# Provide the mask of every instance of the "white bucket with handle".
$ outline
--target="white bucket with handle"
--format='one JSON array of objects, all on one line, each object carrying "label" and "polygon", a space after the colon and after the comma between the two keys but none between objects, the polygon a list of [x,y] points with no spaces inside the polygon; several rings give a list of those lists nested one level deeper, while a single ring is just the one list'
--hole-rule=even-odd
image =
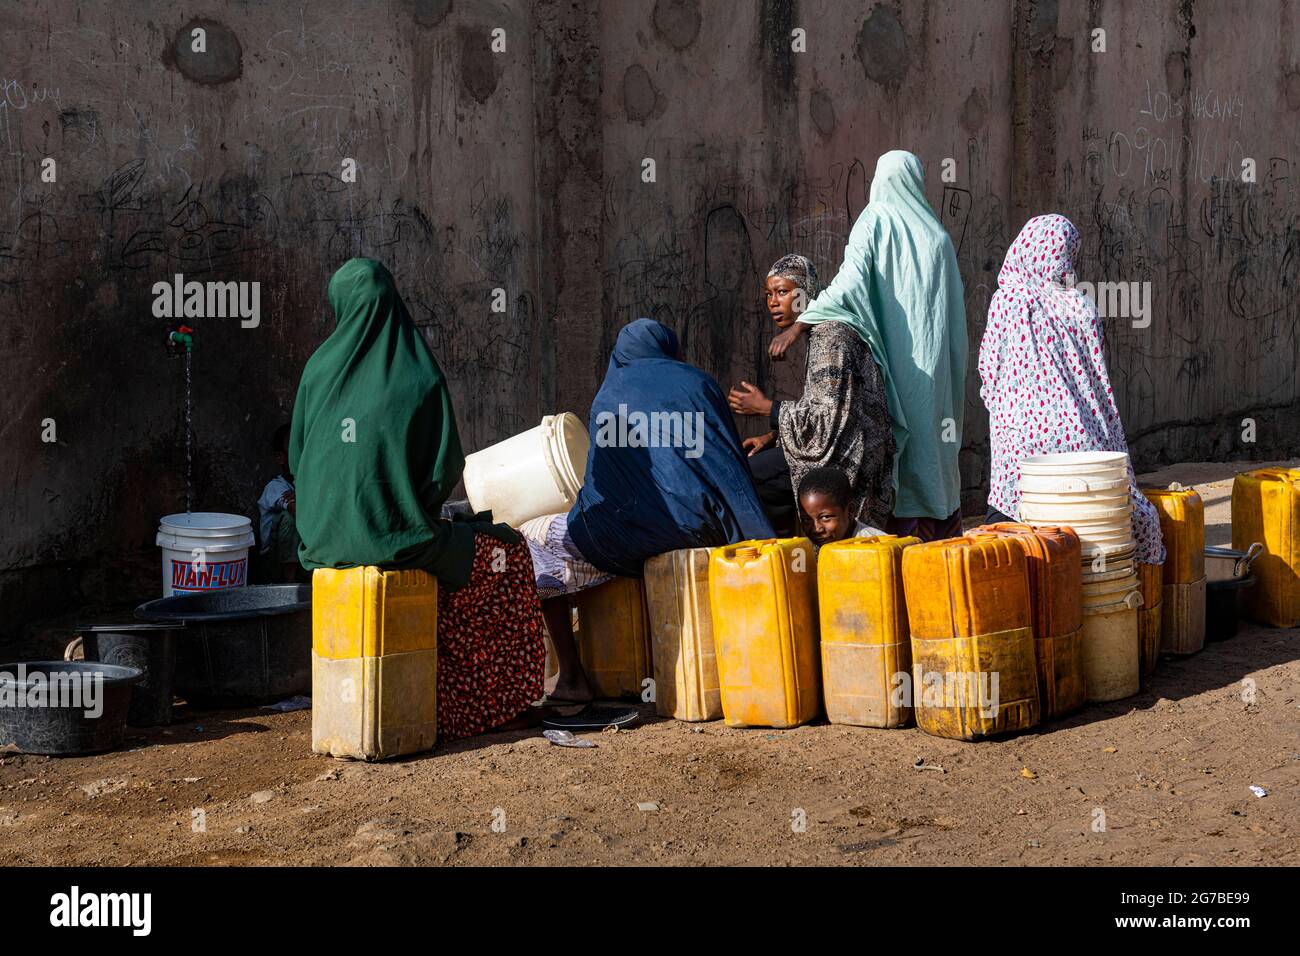
[{"label": "white bucket with handle", "polygon": [[1046,504],[1035,502],[1021,500],[1020,509],[1022,515],[1030,519],[1046,520],[1057,516],[1062,524],[1096,524],[1111,523],[1120,526],[1127,522],[1132,511],[1132,503],[1127,501],[1117,507],[1103,507],[1070,503],[1056,504]]},{"label": "white bucket with handle", "polygon": [[1022,473],[1019,480],[1019,488],[1023,494],[1059,494],[1064,495],[1115,494],[1128,491],[1129,485],[1127,475],[1120,477],[1099,477],[1091,475],[1045,475]]},{"label": "white bucket with handle", "polygon": [[1034,505],[1044,505],[1057,507],[1090,508],[1108,509],[1117,508],[1130,504],[1130,495],[1126,486],[1112,491],[1088,493],[1067,493],[1021,492],[1020,502]]},{"label": "white bucket with handle", "polygon": [[255,543],[251,519],[240,515],[202,512],[167,515],[161,519],[155,543],[162,549],[162,572],[163,596],[218,590],[247,585],[249,552]]},{"label": "white bucket with handle", "polygon": [[545,417],[538,426],[466,457],[463,478],[468,499],[475,512],[491,510],[494,520],[516,528],[533,518],[570,511],[584,482],[589,443],[588,433],[578,417],[568,412]]},{"label": "white bucket with handle", "polygon": [[1020,475],[1059,478],[1065,476],[1078,476],[1097,481],[1111,481],[1127,477],[1128,465],[1128,455],[1120,452],[1069,452],[1029,456],[1019,461]]}]

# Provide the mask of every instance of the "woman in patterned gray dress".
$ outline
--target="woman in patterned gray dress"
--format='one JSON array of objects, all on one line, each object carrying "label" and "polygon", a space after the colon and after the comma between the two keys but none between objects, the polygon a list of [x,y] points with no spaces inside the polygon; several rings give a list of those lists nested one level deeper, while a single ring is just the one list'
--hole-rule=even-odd
[{"label": "woman in patterned gray dress", "polygon": [[[857,521],[883,528],[892,514],[895,447],[882,373],[869,348],[852,328],[836,320],[810,326],[795,320],[818,290],[816,271],[807,257],[788,254],[775,264],[767,277],[767,303],[775,324],[782,330],[769,351],[773,358],[780,358],[795,336],[808,336],[808,361],[803,395],[796,400],[772,401],[747,381],[728,395],[734,413],[768,416],[773,430],[745,441],[761,492],[766,488],[797,488],[805,473],[819,467],[834,467],[846,474],[852,489],[850,513]],[[767,449],[779,448],[788,474],[788,485],[766,473],[781,463]]]}]

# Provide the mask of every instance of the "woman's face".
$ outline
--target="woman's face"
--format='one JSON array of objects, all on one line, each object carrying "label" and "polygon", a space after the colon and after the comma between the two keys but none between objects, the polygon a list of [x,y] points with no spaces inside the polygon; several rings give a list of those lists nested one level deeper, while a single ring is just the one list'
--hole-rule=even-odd
[{"label": "woman's face", "polygon": [[786,277],[772,276],[766,280],[766,303],[768,311],[777,327],[783,330],[794,324],[806,303],[806,294],[802,288]]}]

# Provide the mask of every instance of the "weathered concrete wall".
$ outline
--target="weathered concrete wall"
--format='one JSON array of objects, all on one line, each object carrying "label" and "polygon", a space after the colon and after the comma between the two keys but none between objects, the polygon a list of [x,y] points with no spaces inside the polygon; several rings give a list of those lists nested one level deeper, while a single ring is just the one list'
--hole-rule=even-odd
[{"label": "weathered concrete wall", "polygon": [[[481,447],[562,408],[585,414],[618,327],[641,314],[659,317],[679,330],[688,356],[727,384],[744,377],[787,397],[797,392],[803,356],[772,366],[761,279],[778,254],[804,251],[829,279],[882,151],[904,146],[925,160],[930,200],[951,232],[966,284],[972,354],[963,471],[972,506],[986,477],[987,432],[973,361],[1004,250],[1028,215],[1065,212],[1084,232],[1084,279],[1152,283],[1152,322],[1106,321],[1112,379],[1139,465],[1206,457],[1286,457],[1298,449],[1296,355],[1300,62],[1295,5],[1275,2],[915,2],[596,0],[323,0],[310,4],[160,0],[122,4],[43,0],[0,12],[0,498],[0,641],[26,620],[80,603],[156,593],[155,519],[184,505],[182,366],[162,345],[167,322],[152,317],[151,284],[170,277],[261,282],[262,322],[256,330],[222,319],[199,322],[194,365],[196,507],[247,512],[267,476],[269,432],[288,417],[301,364],[332,326],[324,296],[328,275],[351,254],[385,259],[452,381],[466,446]],[[195,21],[209,29],[210,54],[200,59],[174,43]],[[1239,182],[1244,157],[1257,161],[1258,182]],[[57,183],[40,181],[42,158],[57,160]],[[358,160],[358,182],[340,181],[342,160]],[[507,290],[507,313],[489,311],[494,288]],[[1256,420],[1256,444],[1241,442],[1242,418]],[[43,420],[56,421],[58,444],[41,442]],[[1091,50],[1093,28],[1106,29],[1106,53]],[[491,52],[491,30],[505,29],[506,51]],[[806,30],[807,53],[791,50],[794,29]],[[955,159],[955,182],[940,181],[943,159]]]},{"label": "weathered concrete wall", "polygon": [[[183,371],[163,345],[168,322],[153,317],[151,286],[180,271],[187,279],[260,282],[262,324],[248,330],[232,319],[198,320],[193,364],[196,509],[254,513],[256,494],[272,472],[269,435],[289,417],[300,368],[333,324],[324,296],[329,275],[347,257],[365,254],[387,261],[453,383],[464,439],[472,448],[536,422],[545,383],[537,363],[534,148],[530,6],[525,3],[390,2],[101,4],[53,0],[5,7],[0,35],[0,311],[3,333],[0,433],[0,627],[79,603],[157,593],[153,535],[159,515],[184,509]],[[208,59],[187,50],[191,25],[208,28]],[[42,183],[39,164],[47,155],[57,161],[57,183]],[[507,53],[490,51],[490,29],[506,29]],[[507,290],[507,314],[489,311],[494,288]],[[356,184],[340,179],[345,157],[359,164]],[[57,425],[57,445],[40,441],[45,418]]]}]

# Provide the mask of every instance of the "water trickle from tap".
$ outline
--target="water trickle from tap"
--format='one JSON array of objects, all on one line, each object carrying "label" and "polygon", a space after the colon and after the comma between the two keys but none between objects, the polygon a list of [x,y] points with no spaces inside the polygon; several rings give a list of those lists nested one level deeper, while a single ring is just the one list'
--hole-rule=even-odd
[{"label": "water trickle from tap", "polygon": [[186,470],[185,478],[186,482],[186,510],[187,514],[191,513],[193,504],[192,473],[193,449],[192,418],[192,355],[188,350],[184,357],[185,379],[185,414],[184,418],[185,440]]}]

